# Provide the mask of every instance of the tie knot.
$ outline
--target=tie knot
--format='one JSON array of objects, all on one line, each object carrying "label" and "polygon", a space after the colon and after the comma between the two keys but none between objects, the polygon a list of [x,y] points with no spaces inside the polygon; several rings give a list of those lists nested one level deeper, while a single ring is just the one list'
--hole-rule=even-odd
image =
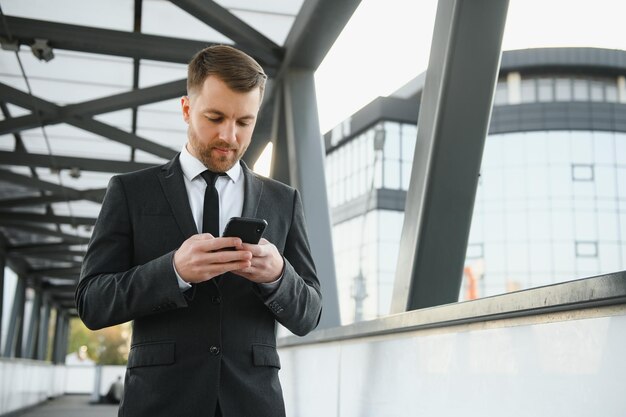
[{"label": "tie knot", "polygon": [[216,173],[209,170],[205,170],[200,174],[207,184],[207,186],[214,186],[216,182],[218,177],[227,175],[224,173]]}]

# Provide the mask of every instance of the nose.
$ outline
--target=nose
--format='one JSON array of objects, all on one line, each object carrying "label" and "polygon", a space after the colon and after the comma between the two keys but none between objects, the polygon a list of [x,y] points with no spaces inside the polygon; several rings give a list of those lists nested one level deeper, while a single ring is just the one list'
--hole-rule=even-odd
[{"label": "nose", "polygon": [[232,142],[230,143],[236,142],[236,123],[228,121],[223,123],[220,125],[219,138],[227,142]]}]

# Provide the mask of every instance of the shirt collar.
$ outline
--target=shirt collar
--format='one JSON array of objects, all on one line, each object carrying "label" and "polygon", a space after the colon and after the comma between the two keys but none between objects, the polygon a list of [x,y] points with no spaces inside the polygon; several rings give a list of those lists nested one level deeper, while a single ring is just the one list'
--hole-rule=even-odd
[{"label": "shirt collar", "polygon": [[[192,155],[191,155],[187,149],[187,145],[184,145],[180,155],[180,163],[184,176],[190,181],[192,181],[208,168],[200,161]],[[236,163],[232,168],[225,173],[233,182],[237,182],[241,176],[242,170],[240,163]]]}]

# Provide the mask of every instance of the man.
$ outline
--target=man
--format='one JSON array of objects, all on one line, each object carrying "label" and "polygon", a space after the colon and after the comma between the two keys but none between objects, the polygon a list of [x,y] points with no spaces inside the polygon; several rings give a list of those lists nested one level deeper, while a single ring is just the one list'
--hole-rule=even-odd
[{"label": "man", "polygon": [[[212,46],[201,51],[189,62],[187,95],[181,99],[183,117],[188,126],[188,141],[180,153],[165,165],[111,178],[84,262],[76,294],[79,315],[89,328],[96,329],[133,320],[133,338],[129,356],[120,416],[176,416],[277,417],[285,414],[278,374],[280,363],[276,349],[275,326],[276,320],[297,335],[304,335],[316,327],[321,313],[321,293],[307,239],[301,202],[297,191],[276,181],[255,175],[240,160],[249,145],[262,98],[266,76],[256,60],[229,46]],[[219,237],[228,219],[237,216],[262,218],[269,222],[263,239],[256,245],[242,243],[238,238]]]}]

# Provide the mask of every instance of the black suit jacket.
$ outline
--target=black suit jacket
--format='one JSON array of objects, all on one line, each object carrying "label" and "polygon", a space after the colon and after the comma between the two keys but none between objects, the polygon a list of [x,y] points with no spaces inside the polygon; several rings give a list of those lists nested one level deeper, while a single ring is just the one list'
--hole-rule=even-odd
[{"label": "black suit jacket", "polygon": [[245,185],[243,216],[263,218],[269,222],[264,236],[276,246],[285,258],[284,274],[277,288],[270,292],[262,287],[234,274],[225,274],[218,283],[213,279],[184,292],[179,289],[173,266],[173,254],[183,241],[197,232],[189,204],[179,160],[177,156],[166,165],[112,177],[84,260],[76,295],[79,316],[90,329],[97,329],[133,320],[133,334],[126,375],[124,397],[120,407],[120,416],[183,416],[211,416],[218,400],[225,417],[279,417],[285,414],[278,374],[280,363],[276,348],[275,326],[276,320],[295,334],[304,335],[316,327],[321,313],[321,293],[308,243],[301,202],[297,191],[281,183],[254,174],[242,163]]}]

